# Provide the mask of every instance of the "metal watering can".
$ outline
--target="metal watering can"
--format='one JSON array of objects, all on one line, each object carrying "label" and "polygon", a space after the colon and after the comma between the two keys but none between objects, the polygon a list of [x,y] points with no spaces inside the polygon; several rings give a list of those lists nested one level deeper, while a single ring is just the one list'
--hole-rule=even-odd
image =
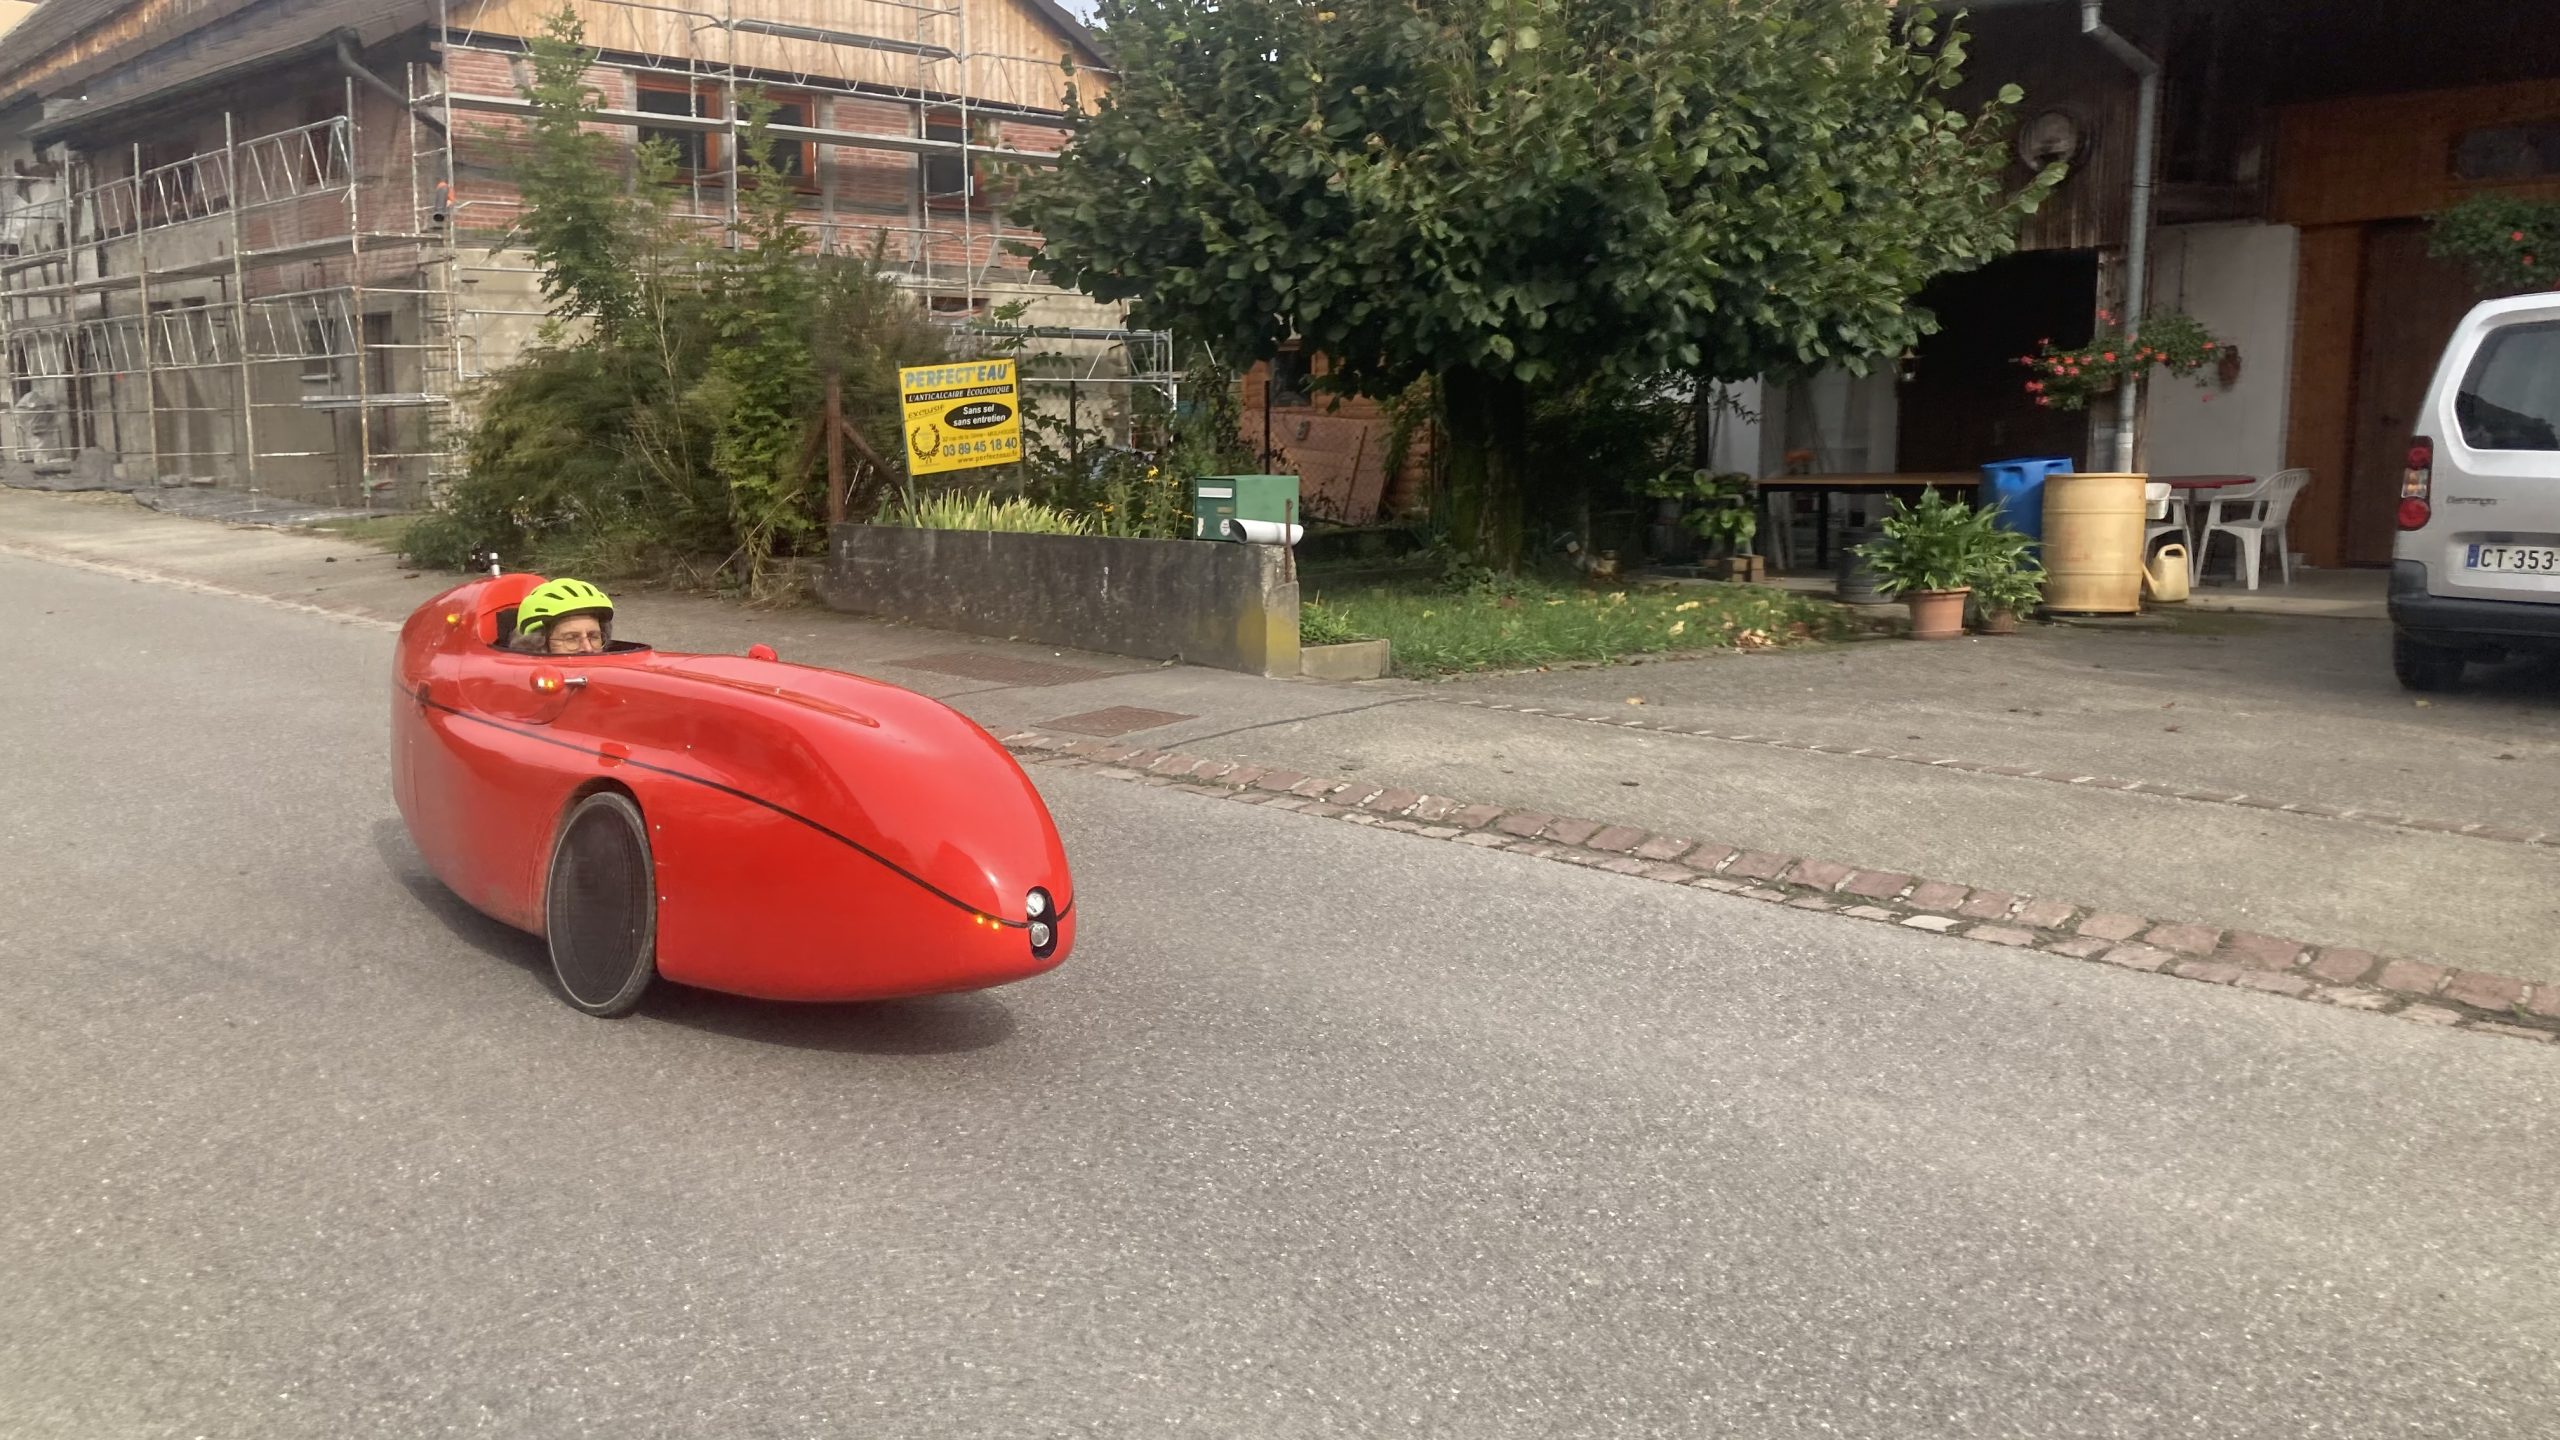
[{"label": "metal watering can", "polygon": [[2185,602],[2190,597],[2190,576],[2187,550],[2183,545],[2172,543],[2159,547],[2150,564],[2143,568],[2144,585],[2154,600],[2163,604]]}]

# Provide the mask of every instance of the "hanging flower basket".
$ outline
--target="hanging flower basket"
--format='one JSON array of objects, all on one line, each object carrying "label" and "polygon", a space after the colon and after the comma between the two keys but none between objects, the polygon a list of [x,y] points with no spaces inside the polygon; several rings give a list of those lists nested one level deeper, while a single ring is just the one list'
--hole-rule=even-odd
[{"label": "hanging flower basket", "polygon": [[2146,374],[2155,367],[2184,379],[2212,373],[2197,382],[2201,388],[2237,372],[2236,350],[2181,311],[2152,312],[2134,336],[2127,337],[2113,312],[2099,311],[2101,331],[2087,346],[2057,350],[2048,339],[2035,354],[2017,358],[2031,373],[2024,387],[2039,406],[2069,411],[2084,409],[2092,397],[2116,392],[2128,377]]},{"label": "hanging flower basket", "polygon": [[2520,294],[2560,288],[2560,201],[2535,200],[2502,194],[2477,195],[2431,217],[2430,253],[2437,258],[2459,261],[2468,267],[2478,290],[2484,295]]}]

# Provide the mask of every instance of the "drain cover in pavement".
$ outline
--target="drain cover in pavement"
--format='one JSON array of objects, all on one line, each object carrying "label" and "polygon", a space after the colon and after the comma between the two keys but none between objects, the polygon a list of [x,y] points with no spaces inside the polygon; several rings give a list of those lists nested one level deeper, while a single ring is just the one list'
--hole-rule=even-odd
[{"label": "drain cover in pavement", "polygon": [[1008,685],[1045,686],[1106,678],[1108,671],[1011,658],[983,652],[952,652],[904,658],[887,662],[895,666]]},{"label": "drain cover in pavement", "polygon": [[1160,727],[1196,717],[1179,713],[1123,706],[1042,722],[1042,728],[1104,738],[1113,738],[1137,731]]}]

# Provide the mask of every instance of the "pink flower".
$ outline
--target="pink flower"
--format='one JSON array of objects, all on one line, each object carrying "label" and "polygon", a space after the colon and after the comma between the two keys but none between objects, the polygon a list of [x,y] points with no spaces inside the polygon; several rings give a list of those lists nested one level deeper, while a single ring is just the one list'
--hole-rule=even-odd
[{"label": "pink flower", "polygon": [[2521,229],[2510,233],[2511,242],[2520,243],[2524,242],[2526,238],[2525,234]]}]

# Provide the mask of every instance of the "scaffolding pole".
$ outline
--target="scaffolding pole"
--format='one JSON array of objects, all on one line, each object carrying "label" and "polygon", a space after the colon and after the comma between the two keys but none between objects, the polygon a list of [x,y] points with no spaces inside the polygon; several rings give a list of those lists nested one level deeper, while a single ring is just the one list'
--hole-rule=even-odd
[{"label": "scaffolding pole", "polygon": [[223,117],[226,167],[231,180],[230,205],[233,226],[231,302],[236,316],[234,327],[235,349],[239,360],[237,380],[241,430],[237,447],[238,480],[253,495],[259,494],[253,376],[247,324],[248,297],[246,259],[249,250],[246,207],[241,202],[238,142],[234,115],[226,109]]},{"label": "scaffolding pole", "polygon": [[[150,449],[149,479],[156,485],[162,477],[162,461],[157,407],[159,396],[154,365],[152,318],[153,313],[149,281],[149,266],[138,263],[136,269],[138,298],[141,314],[141,331],[140,362],[143,376],[144,424],[149,435]],[[138,178],[143,172],[142,147],[136,142],[132,147],[133,172]]]}]

